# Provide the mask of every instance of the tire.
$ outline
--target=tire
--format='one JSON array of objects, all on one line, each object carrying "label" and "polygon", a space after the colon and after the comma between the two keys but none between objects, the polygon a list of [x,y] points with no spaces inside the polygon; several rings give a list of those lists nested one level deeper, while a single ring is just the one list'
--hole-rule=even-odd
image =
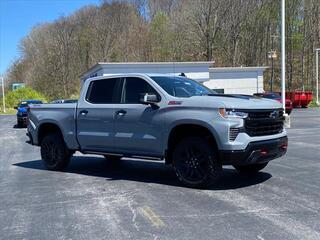
[{"label": "tire", "polygon": [[193,136],[195,137],[189,137],[184,139],[178,143],[173,151],[172,159],[173,165],[174,170],[180,182],[184,185],[188,187],[195,188],[204,188],[209,186],[213,184],[217,181],[221,174],[222,170],[222,166],[215,151],[213,146],[203,137]]},{"label": "tire", "polygon": [[17,128],[22,128],[23,127],[23,123],[22,125],[21,121],[17,121],[17,126],[16,124]]},{"label": "tire", "polygon": [[66,168],[70,161],[71,155],[72,157],[72,152],[68,150],[65,144],[63,139],[60,134],[52,133],[54,134],[50,134],[46,135],[42,141],[41,146],[41,156],[44,164],[47,169],[50,170],[60,171]]},{"label": "tire", "polygon": [[122,157],[120,156],[108,155],[104,155],[105,159],[112,161],[117,161],[121,160]]},{"label": "tire", "polygon": [[247,165],[234,165],[234,168],[240,172],[241,174],[252,175],[256,174],[261,170],[267,166],[268,162],[264,163],[255,164]]}]

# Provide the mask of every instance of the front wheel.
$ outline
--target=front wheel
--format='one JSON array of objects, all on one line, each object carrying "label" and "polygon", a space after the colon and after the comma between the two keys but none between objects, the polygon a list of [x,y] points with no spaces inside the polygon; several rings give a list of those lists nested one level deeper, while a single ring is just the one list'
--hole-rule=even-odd
[{"label": "front wheel", "polygon": [[258,173],[258,172],[267,166],[268,162],[264,163],[255,164],[245,165],[234,165],[234,168],[240,172],[240,173],[245,174],[251,175],[254,174]]},{"label": "front wheel", "polygon": [[43,138],[41,145],[41,155],[43,162],[45,166],[48,170],[62,170],[69,164],[72,153],[67,148],[61,135],[53,133],[54,134],[49,134]]},{"label": "front wheel", "polygon": [[181,183],[182,183],[188,187],[197,188],[202,188],[206,187],[215,183],[221,174],[222,170],[222,167],[213,146],[203,137],[194,136],[196,137],[189,137],[185,139],[178,143],[173,152],[173,167],[177,176]]}]

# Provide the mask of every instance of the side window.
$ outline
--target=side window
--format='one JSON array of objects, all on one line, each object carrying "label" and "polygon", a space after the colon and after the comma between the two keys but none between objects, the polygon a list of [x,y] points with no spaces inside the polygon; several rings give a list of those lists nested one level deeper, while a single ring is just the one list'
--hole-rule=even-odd
[{"label": "side window", "polygon": [[113,96],[116,89],[116,84],[119,79],[105,79],[101,80],[97,80],[93,81],[90,83],[86,97],[86,100],[91,103],[100,104],[104,104],[113,103]]},{"label": "side window", "polygon": [[123,102],[126,103],[132,103],[130,104],[140,103],[141,94],[146,94],[144,93],[152,94],[156,95],[160,101],[160,96],[152,86],[144,80],[140,78],[136,78],[132,77],[130,78],[126,78],[125,83],[125,85],[123,93]]}]

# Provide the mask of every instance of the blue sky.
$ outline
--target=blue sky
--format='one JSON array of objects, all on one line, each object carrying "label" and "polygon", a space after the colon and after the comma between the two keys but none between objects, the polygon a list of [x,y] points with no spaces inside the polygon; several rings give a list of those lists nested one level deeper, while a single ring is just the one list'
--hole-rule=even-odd
[{"label": "blue sky", "polygon": [[101,0],[0,0],[0,75],[4,74],[7,69],[13,61],[19,57],[18,43],[25,36],[26,36],[33,26],[39,23],[46,22],[50,22],[62,16],[65,16],[86,5],[93,4],[99,5]]}]

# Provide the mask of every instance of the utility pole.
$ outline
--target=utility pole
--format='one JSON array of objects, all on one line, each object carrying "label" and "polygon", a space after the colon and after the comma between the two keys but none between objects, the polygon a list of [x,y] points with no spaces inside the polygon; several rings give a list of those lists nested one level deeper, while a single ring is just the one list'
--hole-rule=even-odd
[{"label": "utility pole", "polygon": [[[273,56],[271,56],[272,66],[272,72],[270,86],[270,92],[273,92],[273,88],[274,74],[274,60]],[[271,55],[273,55],[273,51],[272,49]],[[273,43],[273,40],[272,41]]]},{"label": "utility pole", "polygon": [[319,54],[320,48],[316,48],[318,49],[315,49],[316,55],[316,103],[319,107]]},{"label": "utility pole", "polygon": [[5,100],[4,84],[4,79],[5,78],[1,77],[2,83],[2,92],[3,106],[3,112],[6,113]]},{"label": "utility pole", "polygon": [[282,106],[284,111],[285,123],[284,122],[285,127],[290,128],[291,125],[290,116],[285,112],[286,108],[286,97],[285,95],[286,91],[285,72],[286,74],[285,57],[285,0],[281,0],[281,92]]},{"label": "utility pole", "polygon": [[285,109],[286,100],[285,93],[285,70],[286,72],[285,65],[285,0],[281,0],[281,90],[282,104],[284,111]]}]

